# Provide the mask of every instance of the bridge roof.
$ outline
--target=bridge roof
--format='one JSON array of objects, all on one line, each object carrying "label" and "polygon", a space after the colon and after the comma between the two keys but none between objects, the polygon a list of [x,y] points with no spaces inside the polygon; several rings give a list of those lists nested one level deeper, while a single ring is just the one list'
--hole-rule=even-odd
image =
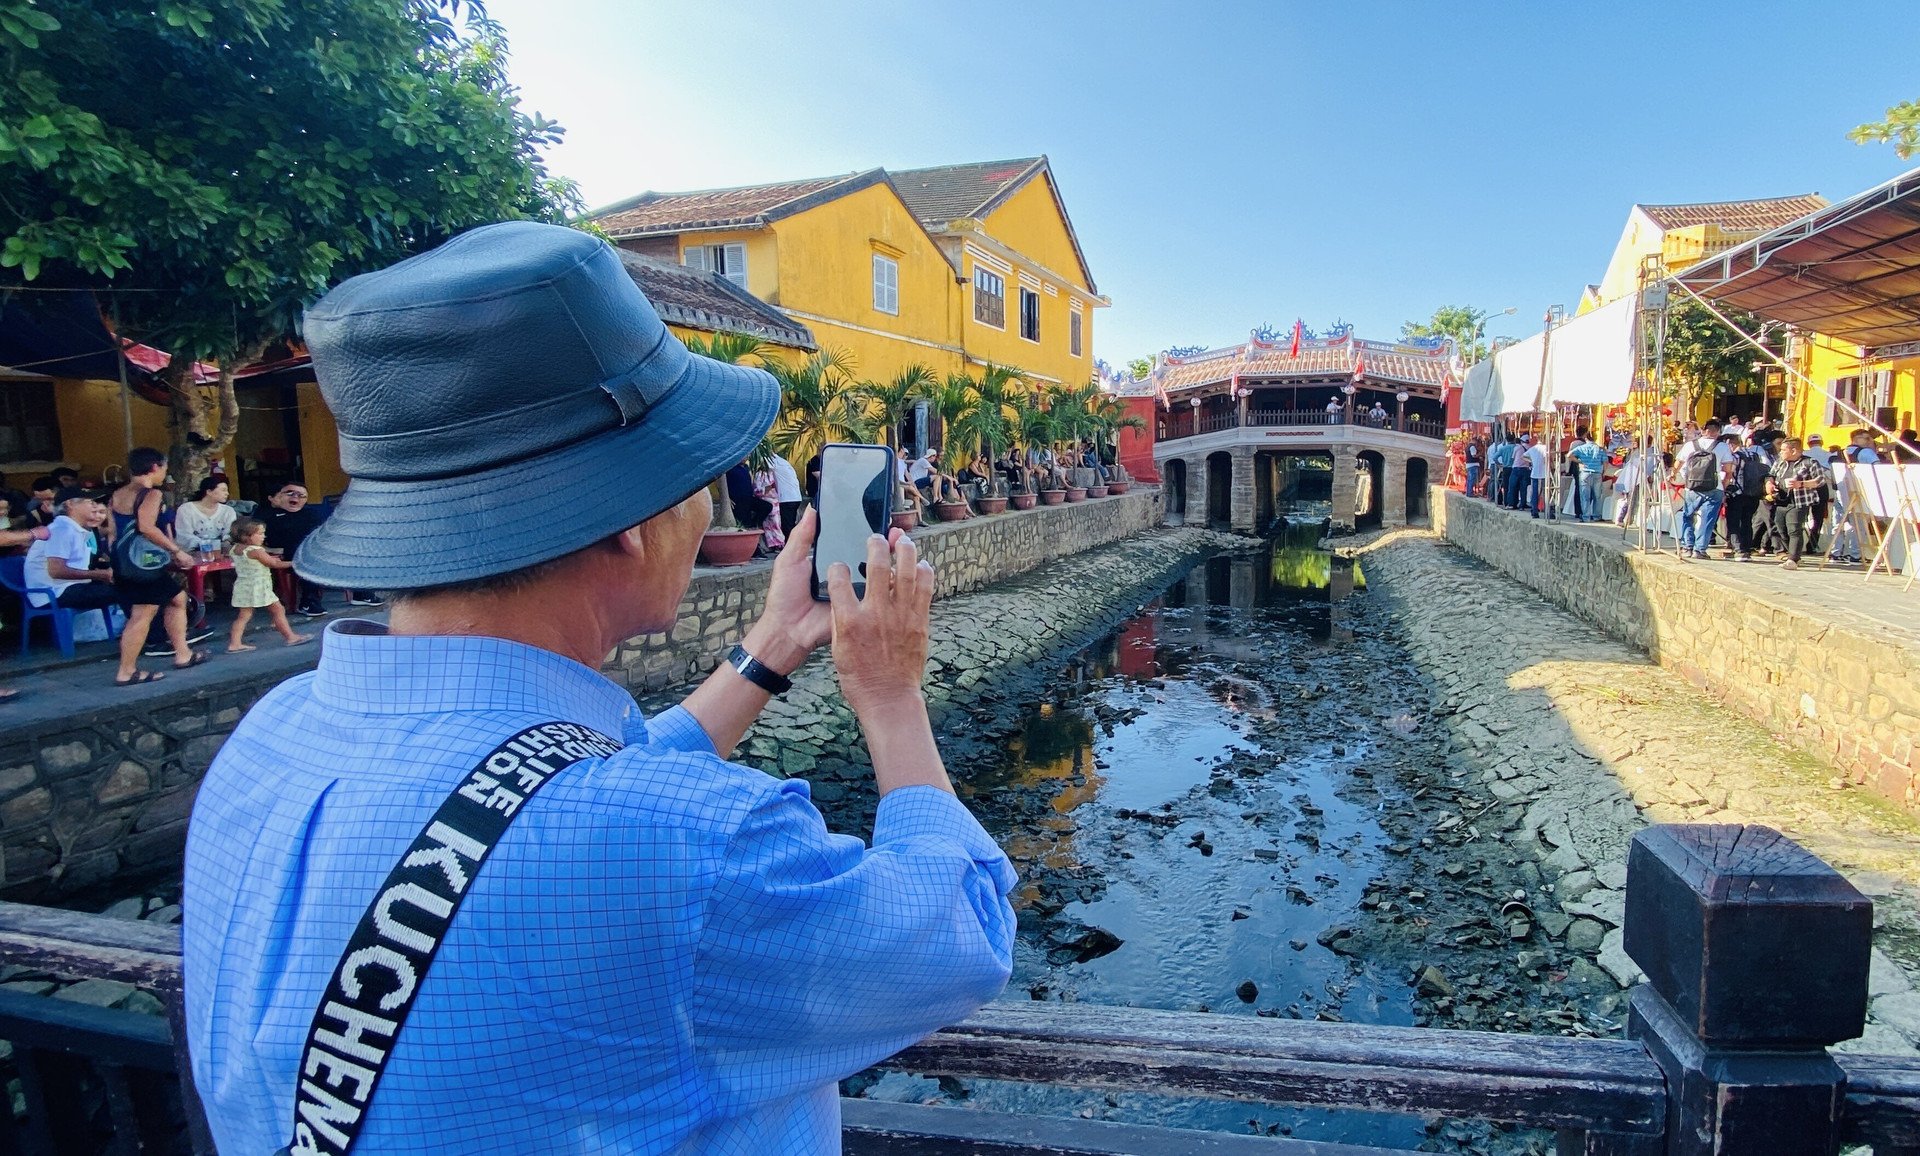
[{"label": "bridge roof", "polygon": [[1167,353],[1157,358],[1150,382],[1169,392],[1200,388],[1235,378],[1263,378],[1351,376],[1359,365],[1363,380],[1384,380],[1438,388],[1450,375],[1457,383],[1452,343],[1414,343],[1373,341],[1346,336],[1302,340],[1296,357],[1289,336],[1269,341],[1256,334],[1243,344],[1186,355]]}]

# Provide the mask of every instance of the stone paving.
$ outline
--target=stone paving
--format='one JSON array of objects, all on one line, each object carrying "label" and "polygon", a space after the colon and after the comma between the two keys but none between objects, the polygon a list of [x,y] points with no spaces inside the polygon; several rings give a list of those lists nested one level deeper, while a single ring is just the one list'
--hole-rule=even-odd
[{"label": "stone paving", "polygon": [[1556,882],[1561,912],[1605,926],[1598,961],[1624,985],[1638,976],[1621,948],[1626,849],[1633,832],[1649,822],[1761,823],[1780,829],[1835,866],[1875,900],[1876,947],[1873,959],[1870,1021],[1866,1034],[1843,1049],[1915,1055],[1920,1030],[1920,821],[1836,776],[1830,767],[1717,704],[1686,681],[1428,532],[1398,531],[1357,546],[1375,590],[1393,604],[1396,632],[1435,687],[1452,732],[1449,766],[1457,777],[1481,782],[1492,801],[1525,808],[1511,842],[1534,848]]}]

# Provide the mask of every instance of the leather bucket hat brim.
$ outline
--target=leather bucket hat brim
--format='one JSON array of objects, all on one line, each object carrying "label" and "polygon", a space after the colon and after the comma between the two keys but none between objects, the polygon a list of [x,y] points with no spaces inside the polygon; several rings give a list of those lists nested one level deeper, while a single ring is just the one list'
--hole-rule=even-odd
[{"label": "leather bucket hat brim", "polygon": [[428,253],[344,283],[307,311],[305,333],[322,393],[340,428],[342,464],[352,481],[345,497],[296,553],[295,568],[307,580],[337,588],[391,590],[422,589],[502,575],[575,552],[670,509],[746,458],[772,425],[781,396],[769,373],[692,354],[671,334],[605,242],[576,230],[524,221],[477,228]]}]

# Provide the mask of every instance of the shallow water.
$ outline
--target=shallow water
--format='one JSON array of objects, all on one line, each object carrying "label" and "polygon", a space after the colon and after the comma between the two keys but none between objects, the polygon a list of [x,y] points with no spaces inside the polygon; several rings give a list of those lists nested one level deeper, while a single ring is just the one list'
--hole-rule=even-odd
[{"label": "shallow water", "polygon": [[[968,768],[961,789],[1022,872],[1022,935],[1007,998],[1055,999],[1220,1013],[1397,1024],[1412,1023],[1412,994],[1402,967],[1384,971],[1319,943],[1325,932],[1353,919],[1389,843],[1373,806],[1341,797],[1367,753],[1366,728],[1344,727],[1315,674],[1316,659],[1353,643],[1341,603],[1365,581],[1352,562],[1301,544],[1276,543],[1268,552],[1211,558],[1178,581],[1115,633],[1067,660],[1050,696],[1033,704],[997,764]],[[1425,1134],[1418,1121],[971,1081],[967,1101],[992,1110],[1066,1114],[1233,1131],[1280,1131],[1303,1137],[1412,1146]],[[922,1100],[933,1082],[889,1075],[869,1095]],[[1047,805],[1010,806],[1037,792]],[[1085,938],[1094,928],[1120,941]]]}]

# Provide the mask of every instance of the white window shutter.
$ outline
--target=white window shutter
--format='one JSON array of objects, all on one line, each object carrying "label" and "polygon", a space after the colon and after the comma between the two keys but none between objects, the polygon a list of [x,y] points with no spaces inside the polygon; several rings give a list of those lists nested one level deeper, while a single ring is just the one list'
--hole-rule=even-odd
[{"label": "white window shutter", "polygon": [[683,266],[705,272],[711,271],[710,260],[707,246],[690,245],[683,250]]},{"label": "white window shutter", "polygon": [[725,277],[744,289],[747,285],[747,261],[744,243],[729,243],[724,246],[724,266],[721,271]]}]

